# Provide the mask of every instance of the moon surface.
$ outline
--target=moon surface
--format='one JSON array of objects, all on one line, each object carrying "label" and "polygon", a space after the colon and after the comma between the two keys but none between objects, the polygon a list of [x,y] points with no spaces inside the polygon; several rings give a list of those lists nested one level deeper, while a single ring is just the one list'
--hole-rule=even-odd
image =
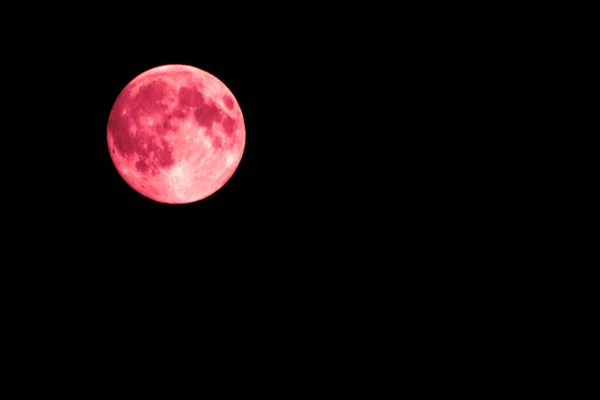
[{"label": "moon surface", "polygon": [[242,113],[238,103],[229,89],[216,77],[198,68],[185,65],[164,65],[147,71],[134,78],[119,94],[111,110],[107,127],[108,148],[115,167],[127,184],[139,193],[155,201],[170,204],[182,204],[195,202],[210,196],[224,186],[238,167],[244,150],[246,134]]}]

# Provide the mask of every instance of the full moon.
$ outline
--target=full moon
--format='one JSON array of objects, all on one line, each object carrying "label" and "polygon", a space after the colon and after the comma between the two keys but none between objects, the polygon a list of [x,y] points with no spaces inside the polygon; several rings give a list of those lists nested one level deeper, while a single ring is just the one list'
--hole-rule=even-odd
[{"label": "full moon", "polygon": [[210,196],[223,187],[232,176],[239,165],[245,146],[246,135],[242,112],[233,94],[218,78],[202,70],[188,65],[166,65],[151,69],[135,77],[119,94],[111,110],[107,127],[107,138],[110,155],[116,169],[129,186],[142,195],[155,201],[168,204],[182,204],[195,202]]}]

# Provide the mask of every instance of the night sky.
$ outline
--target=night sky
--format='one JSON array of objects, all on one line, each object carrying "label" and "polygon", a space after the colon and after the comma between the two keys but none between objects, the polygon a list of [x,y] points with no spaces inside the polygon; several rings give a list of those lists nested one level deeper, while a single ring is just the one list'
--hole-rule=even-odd
[{"label": "night sky", "polygon": [[[485,296],[504,304],[515,295],[512,284],[535,287],[519,274],[505,273],[539,259],[511,254],[511,248],[526,249],[535,238],[533,214],[540,208],[526,197],[546,164],[538,164],[536,175],[522,173],[515,150],[529,152],[524,139],[531,127],[509,119],[518,110],[523,115],[530,110],[507,70],[522,71],[522,60],[503,56],[482,32],[489,20],[478,16],[479,27],[471,27],[466,9],[450,18],[452,5],[420,4],[421,10],[384,10],[354,2],[328,10],[306,4],[258,6],[219,2],[225,8],[216,13],[205,1],[186,6],[174,2],[130,11],[114,7],[38,5],[20,14],[6,11],[3,40],[2,189],[3,312],[15,315],[5,326],[29,343],[14,348],[22,362],[37,366],[24,352],[53,351],[47,370],[57,370],[53,360],[67,360],[66,349],[73,348],[79,359],[70,363],[83,374],[104,379],[110,373],[128,380],[136,366],[126,356],[158,371],[186,364],[175,360],[162,363],[156,349],[183,356],[220,374],[219,365],[239,366],[263,375],[253,383],[302,379],[311,374],[330,381],[334,370],[347,378],[334,389],[356,381],[341,368],[376,371],[378,379],[397,372],[387,367],[391,360],[404,360],[404,348],[415,350],[421,363],[434,365],[424,350],[463,349],[451,333],[466,340],[501,326]],[[154,202],[130,188],[114,168],[107,146],[107,122],[113,103],[126,84],[143,72],[164,64],[190,64],[219,78],[236,97],[244,117],[247,143],[240,165],[225,186],[209,197],[193,204],[171,205]],[[81,360],[107,365],[103,374],[90,373]],[[186,370],[183,381],[205,376],[194,367]],[[216,368],[205,363],[206,352],[218,352]],[[301,373],[290,372],[284,365],[298,361]],[[288,384],[288,388],[305,387],[305,381]],[[494,33],[509,30],[503,20]],[[64,372],[70,383],[81,380]],[[377,382],[366,389],[370,399]],[[259,362],[271,365],[264,374]]]},{"label": "night sky", "polygon": [[[343,229],[365,214],[356,206],[377,187],[364,170],[384,136],[368,126],[385,116],[373,114],[373,75],[360,75],[366,58],[356,50],[357,42],[333,29],[328,36],[316,32],[327,28],[316,21],[310,26],[279,20],[266,25],[244,19],[227,30],[217,24],[196,27],[189,22],[158,27],[145,18],[113,18],[98,21],[70,19],[64,28],[37,35],[28,48],[27,61],[19,72],[28,74],[35,101],[25,90],[16,95],[28,104],[35,103],[36,114],[31,142],[36,144],[35,164],[22,167],[36,176],[36,185],[16,182],[25,191],[26,217],[41,237],[64,238],[64,242],[89,249],[90,254],[111,258],[116,247],[125,256],[155,260],[180,247],[199,263],[226,254],[238,258],[247,250],[251,259],[269,259],[287,256],[306,257],[326,239],[328,229]],[[231,179],[221,190],[200,202],[184,205],[163,205],[142,196],[127,185],[113,166],[106,144],[106,126],[111,107],[123,87],[145,70],[165,64],[187,64],[206,70],[226,84],[240,104],[246,128],[246,146],[240,165]]]},{"label": "night sky", "polygon": [[[14,236],[40,244],[48,258],[87,264],[95,260],[131,277],[151,264],[153,272],[173,268],[190,273],[221,273],[230,269],[248,280],[283,272],[292,283],[308,271],[318,271],[319,279],[337,279],[352,259],[352,266],[379,263],[384,251],[406,241],[413,242],[426,235],[427,226],[439,195],[426,195],[434,180],[420,178],[434,169],[430,152],[442,150],[433,127],[444,117],[426,113],[433,94],[434,63],[425,60],[428,48],[417,46],[418,30],[378,23],[373,15],[368,25],[357,25],[355,17],[305,11],[295,17],[288,13],[275,17],[234,16],[174,18],[159,24],[159,9],[146,15],[111,13],[67,19],[41,30],[26,43],[11,43],[16,71],[27,77],[28,89],[16,93],[25,127],[19,139],[36,148],[29,155],[30,162],[15,164],[29,179],[15,179],[18,215],[24,222],[17,225]],[[246,127],[246,147],[240,164],[230,181],[216,193],[196,203],[181,205],[160,204],[142,196],[127,185],[113,166],[106,144],[106,126],[111,107],[123,87],[144,71],[165,64],[187,64],[203,69],[223,81],[239,101]]]}]

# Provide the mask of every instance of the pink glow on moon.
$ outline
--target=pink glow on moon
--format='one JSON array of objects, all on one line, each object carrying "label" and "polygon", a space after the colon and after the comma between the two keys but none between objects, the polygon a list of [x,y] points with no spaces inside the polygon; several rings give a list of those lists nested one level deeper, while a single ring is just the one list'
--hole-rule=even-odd
[{"label": "pink glow on moon", "polygon": [[234,96],[222,82],[212,75],[195,67],[183,65],[166,65],[151,69],[134,78],[119,94],[110,113],[107,129],[108,148],[114,165],[127,184],[142,195],[158,202],[170,204],[183,204],[202,200],[222,188],[234,173],[240,162],[245,146],[245,127],[241,110]]}]

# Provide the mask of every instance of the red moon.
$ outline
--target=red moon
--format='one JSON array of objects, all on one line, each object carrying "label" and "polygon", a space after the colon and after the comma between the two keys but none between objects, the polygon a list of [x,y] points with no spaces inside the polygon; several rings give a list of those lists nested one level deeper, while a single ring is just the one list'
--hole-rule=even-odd
[{"label": "red moon", "polygon": [[160,203],[181,204],[196,202],[210,196],[224,186],[238,167],[244,150],[246,134],[242,113],[238,103],[229,89],[216,77],[200,69],[185,65],[166,65],[151,69],[134,78],[119,94],[111,110],[107,127],[107,137],[109,152],[116,169],[129,186],[144,196]]}]

